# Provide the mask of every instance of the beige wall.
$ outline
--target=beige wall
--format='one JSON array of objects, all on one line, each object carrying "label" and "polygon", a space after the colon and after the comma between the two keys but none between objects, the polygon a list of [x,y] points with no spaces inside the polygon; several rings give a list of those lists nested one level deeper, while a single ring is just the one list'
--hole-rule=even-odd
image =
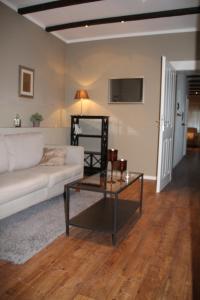
[{"label": "beige wall", "polygon": [[[66,45],[34,24],[7,7],[0,3],[0,127],[12,127],[14,115],[18,113],[22,116],[24,128],[31,125],[29,119],[31,114],[37,111],[43,114],[45,119],[42,123],[42,127],[61,127],[65,122],[64,98],[67,107],[68,125],[70,126],[70,114],[80,113],[80,103],[73,101],[74,94],[77,88],[84,87],[88,89],[91,99],[84,104],[84,114],[104,114],[110,116],[109,140],[109,147],[119,148],[119,156],[128,159],[128,169],[133,170],[139,170],[150,176],[156,176],[158,129],[156,123],[159,116],[160,81],[160,55],[166,55],[169,60],[195,60],[196,45],[195,40],[195,34],[191,33],[156,36],[118,39]],[[108,104],[108,78],[133,77],[144,76],[144,104]],[[34,99],[22,98],[18,96],[18,65],[23,65],[35,69],[35,94]]]},{"label": "beige wall", "polygon": [[[67,45],[66,50],[66,67],[68,71],[68,75],[66,79],[66,100],[68,116],[68,123],[70,120],[70,114],[75,114],[80,113],[80,103],[73,101],[74,94],[77,88],[84,87],[88,90],[91,100],[84,104],[84,114],[103,114],[110,116],[109,140],[109,147],[113,147],[119,149],[119,157],[128,159],[128,169],[141,171],[150,176],[156,176],[158,137],[158,130],[156,122],[159,117],[160,85],[161,55],[167,56],[168,60],[191,60],[195,59],[195,33],[180,34],[165,35],[145,37],[129,38],[108,40]],[[144,104],[108,104],[108,78],[130,77],[144,76]]]},{"label": "beige wall", "polygon": [[[66,45],[58,39],[47,33],[38,26],[18,14],[0,2],[0,127],[13,127],[13,119],[18,112],[21,116],[23,121],[22,125],[26,127],[31,125],[29,119],[31,114],[38,111],[44,116],[44,120],[41,124],[42,127],[59,127],[63,125],[62,120],[64,113],[64,97],[65,49]],[[23,65],[35,69],[35,80],[34,99],[18,97],[18,65]]]}]

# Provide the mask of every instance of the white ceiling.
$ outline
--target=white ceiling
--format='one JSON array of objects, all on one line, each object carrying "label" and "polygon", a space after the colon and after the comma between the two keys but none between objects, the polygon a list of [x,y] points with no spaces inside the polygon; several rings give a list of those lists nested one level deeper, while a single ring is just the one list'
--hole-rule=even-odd
[{"label": "white ceiling", "polygon": [[[168,10],[191,7],[195,7],[199,5],[199,0],[118,0],[106,0],[102,1],[76,5],[48,10],[24,15],[28,19],[37,24],[43,28],[54,25],[94,19],[136,14]],[[68,29],[52,32],[55,35],[67,43],[113,38],[131,36],[138,36],[164,33],[187,32],[196,31],[198,28],[198,15],[191,15],[162,18],[127,22],[123,23],[116,23],[83,27]],[[50,2],[55,0],[0,0],[5,4],[16,10],[19,8],[41,3]]]}]

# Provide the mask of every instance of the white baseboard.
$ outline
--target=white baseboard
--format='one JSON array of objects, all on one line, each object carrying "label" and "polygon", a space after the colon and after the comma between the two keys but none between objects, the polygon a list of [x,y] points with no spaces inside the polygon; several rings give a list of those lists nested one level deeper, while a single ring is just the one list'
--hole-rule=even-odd
[{"label": "white baseboard", "polygon": [[144,175],[144,179],[149,180],[154,180],[154,181],[158,178],[155,176]]}]

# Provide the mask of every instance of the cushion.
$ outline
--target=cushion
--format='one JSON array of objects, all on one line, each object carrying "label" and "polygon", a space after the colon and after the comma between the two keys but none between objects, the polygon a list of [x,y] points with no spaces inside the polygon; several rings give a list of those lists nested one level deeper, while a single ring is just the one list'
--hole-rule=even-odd
[{"label": "cushion", "polygon": [[40,161],[42,157],[44,144],[43,137],[41,133],[25,133],[23,134],[14,134],[6,135],[5,138],[8,151],[9,163],[9,171],[11,171],[21,169],[29,168],[38,164],[39,164]]},{"label": "cushion", "polygon": [[5,142],[5,139],[3,135],[0,135],[0,173],[2,173],[8,171],[8,155]]},{"label": "cushion", "polygon": [[73,165],[55,166],[50,166],[47,168],[46,166],[42,166],[40,165],[34,168],[37,172],[39,174],[43,174],[47,175],[49,180],[48,185],[48,187],[52,187],[58,183],[64,181],[71,179],[72,179],[73,182],[73,177],[75,177],[79,175],[79,174],[82,175],[83,167],[82,165],[78,164],[77,165]]},{"label": "cushion", "polygon": [[29,168],[31,169],[20,170],[18,171],[8,172],[0,175],[0,204],[5,202],[10,201],[19,197],[22,197],[27,194],[38,190],[47,187],[48,182],[48,178],[49,177],[44,174],[39,173],[34,170],[34,168]]},{"label": "cushion", "polygon": [[47,166],[60,166],[65,164],[66,150],[61,148],[44,148],[43,156],[41,161],[40,164],[40,165]]}]

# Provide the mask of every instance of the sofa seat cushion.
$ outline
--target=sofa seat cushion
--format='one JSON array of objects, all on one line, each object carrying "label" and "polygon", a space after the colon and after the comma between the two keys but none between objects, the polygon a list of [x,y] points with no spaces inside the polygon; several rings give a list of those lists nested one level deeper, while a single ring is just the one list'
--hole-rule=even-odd
[{"label": "sofa seat cushion", "polygon": [[3,203],[10,201],[19,197],[25,196],[27,194],[43,188],[47,186],[48,182],[48,178],[49,177],[44,174],[35,172],[34,168],[30,168],[30,169],[21,170],[0,174],[0,204]]},{"label": "sofa seat cushion", "polygon": [[82,174],[83,166],[78,164],[77,165],[73,165],[55,166],[40,166],[40,165],[32,169],[38,170],[37,171],[37,173],[40,174],[44,174],[49,177],[47,178],[49,179],[48,186],[50,188],[57,184],[58,183],[64,181],[68,181],[70,178],[72,182],[73,181],[73,177],[78,176],[76,175]]}]

